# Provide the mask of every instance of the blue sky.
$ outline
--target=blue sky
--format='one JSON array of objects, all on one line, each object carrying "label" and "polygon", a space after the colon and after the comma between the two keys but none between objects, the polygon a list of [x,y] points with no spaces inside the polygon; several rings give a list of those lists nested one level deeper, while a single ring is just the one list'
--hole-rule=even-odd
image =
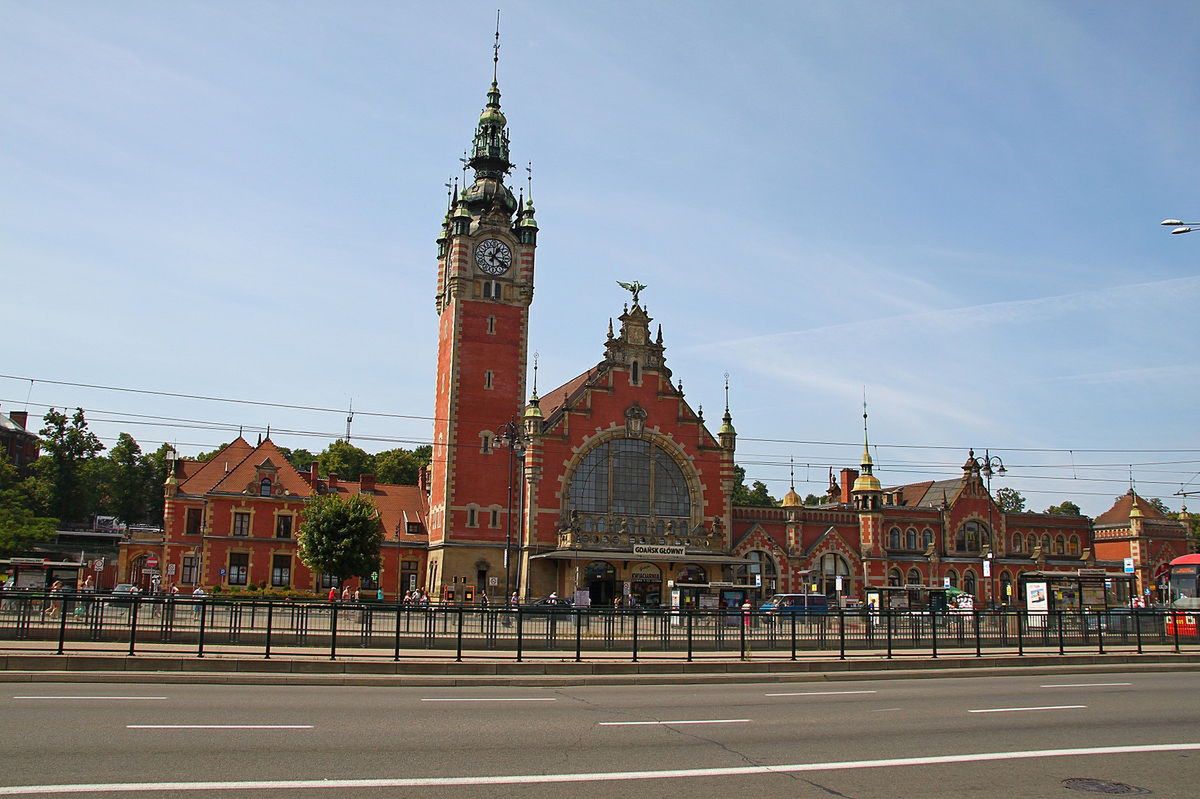
[{"label": "blue sky", "polygon": [[[1200,9],[1192,3],[1004,3],[506,3],[500,77],[516,162],[532,161],[541,234],[531,337],[548,388],[599,360],[607,322],[626,298],[614,280],[642,280],[649,312],[664,326],[670,366],[711,420],[720,415],[722,372],[730,371],[741,461],[781,496],[792,456],[801,493],[819,490],[828,468],[858,461],[864,386],[884,484],[955,475],[969,446],[998,453],[1034,510],[1070,497],[1095,514],[1126,488],[1130,464],[1143,494],[1168,497],[1200,473],[1195,310],[1200,300],[1200,235],[1170,237],[1158,221],[1199,216]],[[0,240],[8,375],[307,405],[429,416],[436,347],[434,244],[449,177],[456,175],[489,81],[494,5],[466,3],[0,3]],[[176,440],[185,453],[226,441],[237,425],[337,433],[345,415],[187,400],[0,379],[0,409],[84,405],[104,437],[126,429],[146,441]],[[413,442],[429,438],[429,420],[357,416],[354,434]],[[131,423],[131,413],[216,422],[219,430]],[[277,443],[319,450],[328,438],[275,434]]]}]

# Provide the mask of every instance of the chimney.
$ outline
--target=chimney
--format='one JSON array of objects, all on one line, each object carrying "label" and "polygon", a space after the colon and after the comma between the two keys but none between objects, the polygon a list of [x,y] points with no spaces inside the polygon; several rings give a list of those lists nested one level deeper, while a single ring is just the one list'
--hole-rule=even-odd
[{"label": "chimney", "polygon": [[318,463],[314,461],[309,464],[308,471],[302,475],[305,479],[314,489],[318,487],[319,476],[318,469]]},{"label": "chimney", "polygon": [[852,498],[851,493],[853,485],[859,475],[859,471],[849,468],[843,468],[840,473],[841,496],[840,501],[844,504],[850,504]]},{"label": "chimney", "polygon": [[367,474],[365,473],[360,475],[359,481],[360,483],[360,493],[370,494],[375,492],[375,476],[372,474]]},{"label": "chimney", "polygon": [[335,473],[330,473],[327,478],[327,484],[328,488],[332,490],[336,490],[338,486],[338,477]]},{"label": "chimney", "polygon": [[417,484],[419,489],[427,495],[430,493],[429,470],[425,465],[418,468]]},{"label": "chimney", "polygon": [[9,414],[9,418],[18,426],[23,429],[27,429],[27,411],[11,411]]}]

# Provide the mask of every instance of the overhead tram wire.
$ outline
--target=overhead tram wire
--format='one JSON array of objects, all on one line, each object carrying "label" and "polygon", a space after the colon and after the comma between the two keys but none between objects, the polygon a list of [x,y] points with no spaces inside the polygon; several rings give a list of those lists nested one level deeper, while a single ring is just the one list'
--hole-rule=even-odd
[{"label": "overhead tram wire", "polygon": [[[218,397],[186,393],[27,377],[0,373],[0,378],[26,382],[172,398],[316,412],[344,414],[346,409],[290,403],[283,403],[227,397]],[[1200,453],[1200,448],[1106,448],[989,446],[994,450],[1006,452],[1047,453],[1116,453],[1123,454],[1146,453]],[[740,436],[740,440],[766,443],[840,447],[859,447],[861,442],[841,441],[828,441]],[[970,447],[959,445],[872,443],[875,449],[895,449],[961,451]],[[393,412],[356,410],[354,414],[362,416],[428,421],[439,421],[439,417],[419,414],[406,414]]]}]

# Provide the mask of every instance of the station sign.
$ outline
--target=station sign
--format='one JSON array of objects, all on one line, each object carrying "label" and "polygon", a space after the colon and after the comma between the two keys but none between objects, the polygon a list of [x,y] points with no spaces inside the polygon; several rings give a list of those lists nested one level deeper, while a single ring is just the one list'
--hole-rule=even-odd
[{"label": "station sign", "polygon": [[686,550],[686,546],[680,545],[633,545],[633,555],[662,555],[678,557],[684,557]]}]

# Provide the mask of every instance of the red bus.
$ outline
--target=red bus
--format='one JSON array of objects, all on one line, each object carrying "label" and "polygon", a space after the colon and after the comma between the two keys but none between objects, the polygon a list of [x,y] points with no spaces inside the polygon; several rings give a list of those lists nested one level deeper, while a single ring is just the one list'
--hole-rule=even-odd
[{"label": "red bus", "polygon": [[1166,634],[1173,635],[1197,637],[1197,620],[1200,615],[1200,554],[1190,554],[1175,559],[1170,563],[1168,604],[1172,611],[1168,616],[1166,623]]}]

